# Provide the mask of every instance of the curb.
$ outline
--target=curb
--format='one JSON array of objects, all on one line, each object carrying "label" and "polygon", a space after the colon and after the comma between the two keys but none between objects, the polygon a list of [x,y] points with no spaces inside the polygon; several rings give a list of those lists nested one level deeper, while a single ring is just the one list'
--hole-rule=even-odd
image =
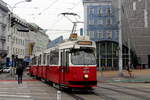
[{"label": "curb", "polygon": [[126,79],[124,80],[98,80],[99,83],[150,83],[150,79]]}]

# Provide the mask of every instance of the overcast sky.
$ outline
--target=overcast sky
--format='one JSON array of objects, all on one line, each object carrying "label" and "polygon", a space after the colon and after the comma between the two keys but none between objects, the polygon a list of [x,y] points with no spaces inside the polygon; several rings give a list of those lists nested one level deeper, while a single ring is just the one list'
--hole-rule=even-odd
[{"label": "overcast sky", "polygon": [[[82,0],[32,0],[32,2],[27,3],[27,2],[16,5],[16,8],[12,9],[14,10],[12,11],[20,17],[25,19],[29,22],[33,22],[35,23],[44,29],[48,29],[49,30],[47,33],[49,36],[51,40],[52,40],[62,35],[66,38],[69,36],[70,32],[62,32],[62,30],[71,30],[73,25],[69,20],[62,15],[60,15],[60,13],[69,12],[77,13],[81,18],[79,20],[78,16],[77,18],[79,21],[83,21],[83,7]],[[12,7],[13,6],[18,2],[22,1],[24,0],[2,0]],[[71,20],[75,21],[75,18],[70,16],[68,16]],[[78,24],[78,28],[83,27],[83,24]]]}]

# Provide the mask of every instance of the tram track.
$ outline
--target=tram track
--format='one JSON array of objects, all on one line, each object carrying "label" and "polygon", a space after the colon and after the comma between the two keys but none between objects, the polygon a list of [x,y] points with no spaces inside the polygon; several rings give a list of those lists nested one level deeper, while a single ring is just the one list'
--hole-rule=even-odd
[{"label": "tram track", "polygon": [[129,92],[131,93],[128,92],[116,89],[114,89],[106,87],[102,87],[98,86],[100,88],[107,90],[112,91],[123,94],[136,97],[141,99],[144,100],[150,100],[150,97],[146,97],[138,94],[133,93]]},{"label": "tram track", "polygon": [[66,93],[66,94],[70,96],[76,100],[87,100],[82,97],[75,95],[77,94],[74,94],[70,93],[72,94]]},{"label": "tram track", "polygon": [[[95,96],[102,99],[107,100],[116,100],[116,98],[111,97],[106,94],[97,92],[92,90],[93,91],[83,91],[85,92],[81,91],[75,91],[71,93],[68,93],[67,91],[67,96],[68,95],[72,97],[76,100],[88,100],[88,98],[84,97],[86,98],[84,98],[80,96],[77,95],[79,94],[83,96],[83,94],[94,96]],[[65,93],[66,93],[66,92],[65,92]]]},{"label": "tram track", "polygon": [[93,93],[93,94],[99,97],[100,97],[105,100],[117,100],[115,98],[107,96],[106,94],[102,94],[94,92]]},{"label": "tram track", "polygon": [[146,93],[149,93],[150,91],[143,90],[131,87],[127,87],[114,84],[109,84],[109,85],[122,88],[127,89],[133,90]]}]

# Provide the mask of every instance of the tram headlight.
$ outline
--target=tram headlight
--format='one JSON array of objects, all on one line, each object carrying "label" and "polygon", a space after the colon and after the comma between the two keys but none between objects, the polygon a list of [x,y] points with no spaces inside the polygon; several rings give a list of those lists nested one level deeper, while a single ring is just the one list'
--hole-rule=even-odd
[{"label": "tram headlight", "polygon": [[84,78],[87,79],[89,78],[88,74],[84,74]]}]

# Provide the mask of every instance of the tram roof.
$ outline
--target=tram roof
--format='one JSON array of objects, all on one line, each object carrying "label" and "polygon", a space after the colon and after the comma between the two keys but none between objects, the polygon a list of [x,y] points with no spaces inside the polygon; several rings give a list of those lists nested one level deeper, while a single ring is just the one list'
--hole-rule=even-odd
[{"label": "tram roof", "polygon": [[[79,37],[81,38],[74,40],[66,40],[62,43],[58,44],[53,47],[49,48],[43,52],[45,53],[49,53],[49,51],[56,50],[57,49],[61,49],[74,48],[87,47],[96,47],[95,42],[91,40],[87,39],[87,37],[81,37],[83,38]],[[91,45],[82,45],[76,44],[80,41],[81,43],[81,41],[85,42],[83,41],[90,42],[91,42]]]}]

